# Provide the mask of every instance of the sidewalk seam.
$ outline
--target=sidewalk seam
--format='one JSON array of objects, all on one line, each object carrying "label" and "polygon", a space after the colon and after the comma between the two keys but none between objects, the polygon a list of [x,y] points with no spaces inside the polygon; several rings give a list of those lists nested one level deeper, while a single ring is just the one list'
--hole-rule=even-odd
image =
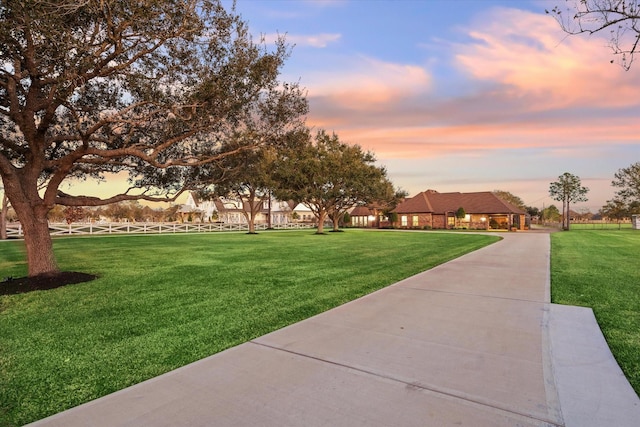
[{"label": "sidewalk seam", "polygon": [[443,290],[433,289],[427,289],[415,287],[407,286],[402,286],[401,288],[414,290],[418,291],[429,292],[435,292],[448,294],[455,295],[461,295],[466,296],[479,297],[502,300],[516,301],[533,303],[540,304],[546,304],[546,302],[544,301],[535,300],[531,299],[513,298],[504,297],[492,295],[488,295],[472,293],[462,292],[455,292]]},{"label": "sidewalk seam", "polygon": [[505,413],[511,414],[528,419],[546,423],[550,426],[559,427],[565,427],[564,424],[559,424],[552,420],[534,416],[511,410],[495,405],[473,399],[435,388],[430,388],[418,383],[412,383],[364,369],[298,352],[289,350],[283,348],[254,341],[249,341],[248,343],[278,351],[284,352],[290,354],[347,369],[402,384],[413,389],[418,389],[434,393],[458,400],[462,400],[472,404],[493,409]]}]

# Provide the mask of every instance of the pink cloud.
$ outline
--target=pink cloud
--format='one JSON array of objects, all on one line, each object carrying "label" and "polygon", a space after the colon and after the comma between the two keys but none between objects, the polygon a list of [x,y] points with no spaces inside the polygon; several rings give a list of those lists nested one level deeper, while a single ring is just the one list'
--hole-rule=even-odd
[{"label": "pink cloud", "polygon": [[620,145],[637,145],[640,126],[637,120],[629,119],[629,108],[640,107],[640,74],[628,72],[610,62],[610,53],[603,38],[565,37],[552,17],[514,9],[495,9],[481,17],[467,32],[473,40],[467,44],[452,44],[453,62],[467,77],[467,93],[444,98],[432,93],[438,82],[422,68],[362,58],[335,71],[315,75],[309,88],[311,104],[310,125],[337,131],[342,139],[375,151],[380,159],[403,158],[432,158],[455,155],[470,157],[505,150],[536,148],[563,150],[614,143]]},{"label": "pink cloud", "polygon": [[543,125],[536,122],[512,124],[462,125],[435,127],[380,127],[368,129],[358,128],[346,128],[339,131],[342,140],[358,144],[377,153],[379,158],[434,158],[454,155],[470,157],[481,155],[489,155],[495,151],[503,150],[526,149],[568,150],[572,153],[586,145],[602,145],[602,141],[624,145],[637,146],[640,133],[640,123],[623,119],[604,118],[597,120],[591,120],[580,127],[568,127],[562,123],[550,123]]},{"label": "pink cloud", "polygon": [[348,58],[336,58],[335,66],[328,70],[312,72],[305,75],[303,83],[308,89],[310,97],[324,97],[329,99],[331,103],[341,108],[352,110],[359,110],[376,109],[381,105],[389,103],[415,92],[425,92],[430,88],[432,79],[428,72],[423,68],[415,65],[397,64],[363,56],[357,56]]},{"label": "pink cloud", "polygon": [[621,67],[610,63],[611,53],[607,47],[607,34],[588,37],[568,36],[561,31],[557,22],[549,16],[515,9],[497,9],[468,32],[474,42],[454,46],[456,53],[455,58],[460,67],[476,79],[495,82],[504,85],[504,93],[516,98],[526,97],[532,110],[578,106],[595,103],[600,106],[617,107],[636,105],[640,96],[640,79],[636,73],[625,72]]}]

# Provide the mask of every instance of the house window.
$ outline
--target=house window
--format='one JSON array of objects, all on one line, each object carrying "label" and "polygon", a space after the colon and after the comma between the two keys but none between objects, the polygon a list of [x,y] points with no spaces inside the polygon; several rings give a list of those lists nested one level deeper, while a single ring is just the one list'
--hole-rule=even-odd
[{"label": "house window", "polygon": [[455,225],[455,220],[456,220],[455,216],[447,216],[447,223],[449,227],[454,227]]},{"label": "house window", "polygon": [[418,227],[419,225],[419,217],[416,215],[415,214],[412,218],[412,226],[414,227]]},{"label": "house window", "polygon": [[401,226],[406,227],[408,224],[408,220],[406,215],[402,215],[404,216],[401,216]]}]

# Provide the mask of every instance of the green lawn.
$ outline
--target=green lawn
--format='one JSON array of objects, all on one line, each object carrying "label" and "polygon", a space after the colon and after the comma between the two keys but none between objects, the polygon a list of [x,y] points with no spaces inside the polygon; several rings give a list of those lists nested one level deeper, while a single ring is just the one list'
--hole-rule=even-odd
[{"label": "green lawn", "polygon": [[636,392],[640,395],[640,230],[604,230],[600,231],[576,230],[573,226],[571,231],[551,234],[552,252],[551,264],[552,302],[563,304],[592,307],[598,322],[613,354]]},{"label": "green lawn", "polygon": [[[52,290],[0,297],[0,426],[19,425],[36,420],[163,373],[326,310],[498,240],[499,236],[412,232],[373,232],[351,230],[319,236],[311,232],[264,232],[257,235],[230,233],[130,236],[71,237],[55,239],[55,252],[63,270],[97,274],[101,277],[95,281]],[[25,276],[26,272],[22,242],[0,242],[0,278]]]},{"label": "green lawn", "polygon": [[570,226],[570,230],[631,230],[633,225],[629,222],[623,223],[595,223],[597,222],[589,223],[574,223],[572,222]]}]

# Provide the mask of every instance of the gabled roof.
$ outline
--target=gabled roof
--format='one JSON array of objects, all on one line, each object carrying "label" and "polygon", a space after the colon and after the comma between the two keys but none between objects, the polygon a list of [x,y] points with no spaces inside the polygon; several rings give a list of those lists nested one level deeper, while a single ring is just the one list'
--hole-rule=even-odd
[{"label": "gabled roof", "polygon": [[189,196],[191,197],[193,201],[196,206],[200,205],[200,201],[195,192],[191,191],[190,193],[189,191]]},{"label": "gabled roof", "polygon": [[357,206],[351,211],[350,215],[353,216],[367,216],[374,215],[374,212],[375,213],[373,209],[367,206]]},{"label": "gabled roof", "polygon": [[504,201],[491,192],[484,192],[462,193],[458,192],[450,193],[442,193],[432,190],[428,190],[418,194],[412,198],[406,200],[394,210],[398,213],[429,213],[438,214],[455,213],[461,206],[468,214],[505,214],[509,213],[518,214],[525,214],[523,210]]},{"label": "gabled roof", "polygon": [[433,190],[428,190],[419,194],[411,198],[406,199],[402,202],[396,207],[395,212],[400,213],[433,213],[434,211],[432,206],[427,197],[427,195],[433,193],[438,193]]}]

